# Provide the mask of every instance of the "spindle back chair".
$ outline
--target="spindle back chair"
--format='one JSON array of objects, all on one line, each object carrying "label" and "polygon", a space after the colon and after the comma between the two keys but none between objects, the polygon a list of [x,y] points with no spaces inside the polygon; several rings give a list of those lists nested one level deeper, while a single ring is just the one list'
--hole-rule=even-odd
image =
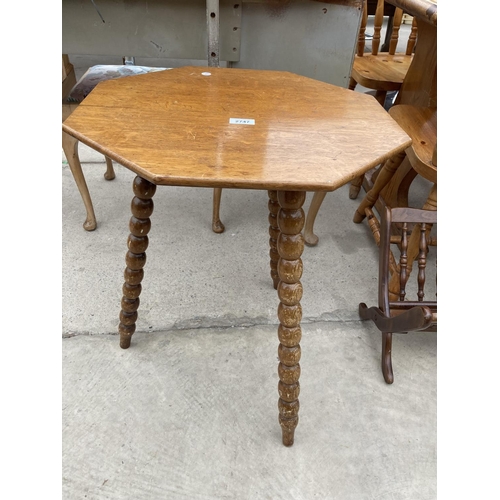
[{"label": "spindle back chair", "polygon": [[[412,60],[414,48],[417,40],[417,27],[415,17],[413,20],[411,30],[406,45],[406,52],[396,52],[399,41],[399,37],[403,14],[403,9],[395,8],[392,24],[388,22],[387,26],[391,31],[388,52],[379,52],[382,31],[384,27],[384,0],[378,0],[374,18],[373,37],[369,38],[366,35],[366,30],[368,15],[367,1],[364,0],[364,9],[358,39],[357,49],[352,68],[349,89],[354,90],[357,84],[376,91],[375,96],[379,103],[384,107],[387,91],[399,91]],[[370,53],[365,53],[367,43],[371,38],[371,49]]]}]

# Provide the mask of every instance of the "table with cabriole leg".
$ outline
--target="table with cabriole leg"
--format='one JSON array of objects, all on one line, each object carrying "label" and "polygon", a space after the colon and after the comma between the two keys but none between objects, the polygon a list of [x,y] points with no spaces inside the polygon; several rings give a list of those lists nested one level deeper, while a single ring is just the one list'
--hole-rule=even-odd
[{"label": "table with cabriole leg", "polygon": [[134,172],[132,210],[119,327],[121,348],[129,348],[136,325],[153,209],[153,198],[158,186],[216,187],[267,190],[269,195],[270,268],[273,286],[278,292],[279,417],[284,445],[292,446],[298,421],[301,329],[302,264],[304,213],[302,208],[307,191],[332,191],[409,146],[411,140],[372,97],[287,72],[195,67],[184,67],[167,71],[129,77],[100,83],[63,125],[64,131]]}]

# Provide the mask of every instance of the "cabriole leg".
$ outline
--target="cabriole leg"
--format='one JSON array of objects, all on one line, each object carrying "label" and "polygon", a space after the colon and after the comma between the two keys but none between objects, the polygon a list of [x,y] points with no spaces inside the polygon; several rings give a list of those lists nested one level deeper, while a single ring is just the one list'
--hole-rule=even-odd
[{"label": "cabriole leg", "polygon": [[301,231],[304,225],[305,219],[302,207],[306,196],[306,192],[280,191],[277,196],[280,207],[277,219],[280,232],[277,242],[277,248],[279,256],[278,267],[279,284],[277,288],[280,301],[278,309],[278,316],[280,324],[278,328],[278,337],[280,342],[278,352],[280,362],[278,367],[279,381],[278,389],[279,395],[278,407],[279,411],[279,420],[282,430],[282,441],[285,446],[291,446],[294,442],[294,434],[298,421],[299,402],[298,398],[300,390],[299,382],[301,349],[299,344],[301,339],[301,329],[300,324],[302,313],[300,302],[302,295],[302,286],[300,282],[303,267],[301,257],[304,247],[304,239]]},{"label": "cabriole leg", "polygon": [[315,192],[308,211],[305,224],[304,231],[305,244],[309,246],[314,246],[318,243],[319,239],[314,233],[314,225],[317,214],[322,203],[326,195],[326,192]]},{"label": "cabriole leg", "polygon": [[133,189],[135,196],[132,201],[131,206],[132,216],[129,223],[130,233],[127,244],[129,249],[126,255],[126,268],[124,274],[123,296],[121,306],[119,330],[120,336],[120,347],[126,350],[130,345],[132,336],[135,331],[138,314],[139,298],[141,291],[141,283],[144,273],[143,268],[146,262],[146,256],[145,251],[148,246],[148,235],[151,225],[150,217],[153,211],[154,206],[152,198],[157,186],[138,176],[133,180]]},{"label": "cabriole leg", "polygon": [[213,193],[213,207],[212,226],[212,230],[216,233],[220,233],[224,232],[225,228],[223,224],[220,219],[220,206],[221,200],[222,188],[214,188]]},{"label": "cabriole leg", "polygon": [[112,161],[109,157],[105,156],[106,166],[107,168],[104,177],[107,180],[111,180],[115,179],[115,174],[113,165]]},{"label": "cabriole leg", "polygon": [[87,214],[86,219],[83,225],[84,229],[88,231],[92,231],[96,229],[97,224],[92,202],[80,162],[78,152],[78,145],[79,141],[75,138],[64,132],[62,134],[62,146],[73,176],[83,201]]}]

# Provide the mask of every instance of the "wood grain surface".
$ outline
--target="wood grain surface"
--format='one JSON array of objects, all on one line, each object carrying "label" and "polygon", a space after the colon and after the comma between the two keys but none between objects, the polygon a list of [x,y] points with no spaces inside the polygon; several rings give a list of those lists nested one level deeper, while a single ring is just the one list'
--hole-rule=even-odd
[{"label": "wood grain surface", "polygon": [[[63,124],[64,131],[157,185],[332,191],[409,146],[410,138],[372,97],[287,72],[195,67],[189,66],[170,70],[101,82]],[[255,120],[255,125],[231,124],[230,118]]]}]

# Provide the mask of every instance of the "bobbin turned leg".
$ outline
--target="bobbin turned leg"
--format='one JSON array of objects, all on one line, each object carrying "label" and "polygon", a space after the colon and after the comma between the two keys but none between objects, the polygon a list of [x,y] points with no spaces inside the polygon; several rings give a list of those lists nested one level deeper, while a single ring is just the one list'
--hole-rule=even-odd
[{"label": "bobbin turned leg", "polygon": [[279,381],[278,387],[279,397],[278,405],[279,413],[279,420],[282,430],[282,441],[285,446],[293,446],[295,429],[298,423],[299,399],[300,386],[299,384],[301,347],[300,349],[301,329],[300,324],[302,313],[300,302],[302,295],[302,286],[300,282],[303,267],[301,257],[304,247],[304,239],[301,233],[305,220],[302,208],[307,193],[292,191],[280,191],[277,196],[280,207],[277,219],[280,232],[277,242],[277,248],[279,255],[278,267],[279,283],[277,288],[280,301],[278,309],[278,316],[280,324],[278,328],[278,336],[280,343],[278,350],[278,354],[280,362],[278,367]]},{"label": "bobbin turned leg", "polygon": [[270,272],[274,289],[277,289],[279,281],[278,273],[277,269],[279,257],[277,246],[277,242],[280,231],[278,226],[277,217],[279,211],[279,207],[277,191],[268,191],[269,200],[268,204],[269,214],[269,233],[270,237],[269,241],[270,247],[270,266],[271,270]]},{"label": "bobbin turned leg", "polygon": [[120,345],[124,350],[130,346],[131,338],[135,331],[138,314],[137,310],[139,306],[139,296],[141,292],[141,283],[144,273],[143,268],[146,262],[146,256],[145,251],[148,246],[148,235],[151,225],[150,217],[153,211],[154,206],[152,198],[157,186],[138,176],[133,180],[133,189],[135,196],[132,201],[131,206],[132,216],[129,223],[130,233],[127,243],[129,249],[126,255],[126,268],[124,274],[123,296],[121,306],[119,330],[120,336]]}]

